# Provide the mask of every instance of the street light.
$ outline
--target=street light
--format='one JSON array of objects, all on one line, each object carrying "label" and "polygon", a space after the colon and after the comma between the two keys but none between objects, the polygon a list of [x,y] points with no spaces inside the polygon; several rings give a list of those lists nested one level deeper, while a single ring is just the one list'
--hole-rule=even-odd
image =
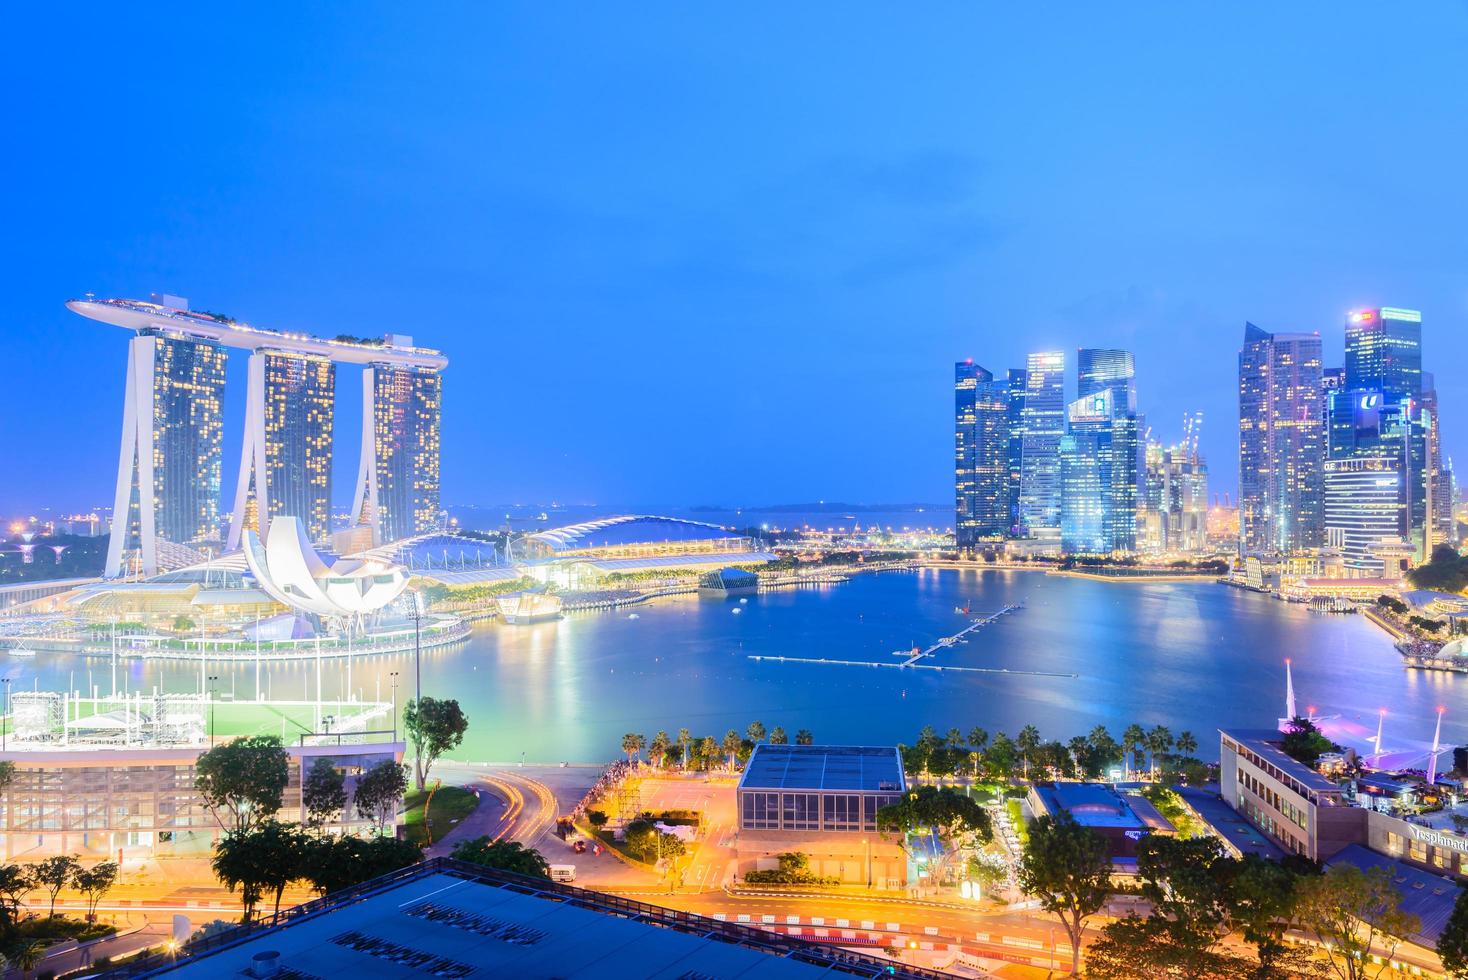
[{"label": "street light", "polygon": [[7,676],[0,679],[5,684],[5,714],[3,722],[0,722],[0,751],[4,751],[5,747],[5,743],[6,733],[10,723],[10,688],[13,678]]},{"label": "street light", "polygon": [[220,679],[218,675],[208,675],[208,706],[209,716],[208,720],[209,734],[209,742],[212,748],[214,742],[215,733],[214,722],[214,704],[216,691],[214,682]]},{"label": "street light", "polygon": [[389,673],[392,692],[392,699],[393,711],[392,715],[393,733],[393,741],[396,742],[398,731],[398,706],[397,691],[399,672],[395,670]]}]

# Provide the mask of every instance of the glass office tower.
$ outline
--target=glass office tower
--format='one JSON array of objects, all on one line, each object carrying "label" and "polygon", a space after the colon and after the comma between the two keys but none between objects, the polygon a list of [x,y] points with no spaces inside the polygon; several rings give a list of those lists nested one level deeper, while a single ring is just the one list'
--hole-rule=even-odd
[{"label": "glass office tower", "polygon": [[1060,484],[1059,443],[1065,433],[1064,352],[1031,353],[1027,359],[1024,403],[1021,410],[1020,481],[1018,501],[1019,521],[1022,531],[1034,535],[1060,528]]},{"label": "glass office tower", "polygon": [[955,454],[956,536],[960,549],[972,549],[978,542],[1001,540],[1009,531],[1009,393],[1007,381],[994,380],[992,373],[970,361],[957,363],[955,373]]},{"label": "glass office tower", "polygon": [[1321,545],[1323,538],[1323,465],[1326,453],[1320,335],[1316,333],[1272,334],[1248,323],[1239,357],[1240,455],[1240,552],[1260,554],[1288,554]]}]

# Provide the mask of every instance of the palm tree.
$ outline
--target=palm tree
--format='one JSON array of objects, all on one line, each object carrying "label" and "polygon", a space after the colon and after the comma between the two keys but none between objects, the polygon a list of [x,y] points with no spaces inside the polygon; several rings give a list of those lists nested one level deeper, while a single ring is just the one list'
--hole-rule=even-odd
[{"label": "palm tree", "polygon": [[1041,738],[1037,727],[1032,724],[1028,724],[1021,729],[1016,738],[1016,745],[1020,749],[1024,770],[1024,778],[1028,780],[1028,770],[1029,756],[1041,744]]},{"label": "palm tree", "polygon": [[1146,732],[1139,724],[1133,723],[1124,730],[1121,743],[1124,755],[1124,766],[1129,774],[1135,761],[1135,751],[1146,743]]},{"label": "palm tree", "polygon": [[1170,730],[1165,726],[1157,724],[1147,735],[1147,745],[1151,754],[1151,764],[1152,778],[1156,778],[1158,756],[1164,755],[1171,749],[1174,740]]},{"label": "palm tree", "polygon": [[689,729],[685,727],[679,729],[677,737],[677,744],[680,750],[682,758],[682,767],[686,769],[689,761],[689,750],[693,740]]},{"label": "palm tree", "polygon": [[1176,741],[1176,747],[1179,753],[1186,756],[1192,756],[1198,751],[1198,743],[1196,738],[1191,731],[1183,730],[1178,735]]},{"label": "palm tree", "polygon": [[976,779],[980,774],[980,763],[984,752],[989,742],[989,733],[982,727],[975,726],[968,733],[967,743],[969,750],[972,773]]},{"label": "palm tree", "polygon": [[801,728],[797,732],[795,738],[795,744],[808,746],[813,744],[813,735],[810,730]]},{"label": "palm tree", "polygon": [[1070,739],[1067,745],[1075,764],[1077,771],[1084,776],[1087,771],[1086,762],[1091,746],[1088,740],[1083,736],[1075,736]]},{"label": "palm tree", "polygon": [[770,744],[775,745],[784,745],[788,744],[788,737],[784,727],[777,726],[769,732]]},{"label": "palm tree", "polygon": [[746,737],[753,743],[758,744],[763,741],[766,735],[766,729],[762,722],[755,720],[750,723],[746,731]]},{"label": "palm tree", "polygon": [[728,758],[728,768],[730,772],[734,772],[736,756],[742,746],[742,742],[736,730],[731,729],[726,732],[722,744],[722,748]]},{"label": "palm tree", "polygon": [[634,732],[629,732],[623,735],[621,743],[622,751],[627,755],[629,764],[631,763],[634,757],[639,754],[645,742],[644,736]]},{"label": "palm tree", "polygon": [[719,748],[718,742],[711,736],[705,736],[699,743],[699,755],[703,761],[703,764],[706,769],[712,767],[718,756]]},{"label": "palm tree", "polygon": [[26,940],[15,945],[9,952],[9,961],[21,970],[22,978],[39,967],[46,957],[47,943],[39,940]]},{"label": "palm tree", "polygon": [[649,751],[650,758],[658,768],[662,768],[666,762],[666,758],[671,742],[666,731],[658,730],[652,740]]}]

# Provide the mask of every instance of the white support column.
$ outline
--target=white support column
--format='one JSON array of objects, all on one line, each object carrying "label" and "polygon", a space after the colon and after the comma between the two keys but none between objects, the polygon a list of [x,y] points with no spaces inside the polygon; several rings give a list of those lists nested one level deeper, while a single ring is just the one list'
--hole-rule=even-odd
[{"label": "white support column", "polygon": [[351,526],[356,527],[365,523],[373,527],[373,545],[381,544],[378,516],[378,496],[375,421],[375,367],[369,366],[363,372],[363,383],[361,445],[359,471],[351,517]]},{"label": "white support column", "polygon": [[227,552],[239,549],[245,515],[252,485],[258,518],[258,532],[262,540],[267,538],[270,509],[269,471],[266,458],[265,405],[265,353],[257,351],[250,356],[248,363],[245,425],[236,495],[226,545]]},{"label": "white support column", "polygon": [[136,336],[129,342],[124,409],[117,480],[115,488],[112,526],[104,574],[111,579],[126,574],[125,557],[130,525],[132,489],[136,480],[138,492],[141,564],[143,573],[150,575],[157,572],[156,509],[154,474],[154,389],[156,340],[151,336]]}]

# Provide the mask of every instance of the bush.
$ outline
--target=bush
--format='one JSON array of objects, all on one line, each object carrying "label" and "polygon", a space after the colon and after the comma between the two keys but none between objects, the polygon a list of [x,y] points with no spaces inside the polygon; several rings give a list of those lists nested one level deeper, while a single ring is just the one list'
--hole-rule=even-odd
[{"label": "bush", "polygon": [[800,852],[786,852],[778,855],[779,868],[775,869],[750,871],[744,875],[744,882],[752,884],[838,885],[841,879],[816,875],[809,870],[808,856]]}]

